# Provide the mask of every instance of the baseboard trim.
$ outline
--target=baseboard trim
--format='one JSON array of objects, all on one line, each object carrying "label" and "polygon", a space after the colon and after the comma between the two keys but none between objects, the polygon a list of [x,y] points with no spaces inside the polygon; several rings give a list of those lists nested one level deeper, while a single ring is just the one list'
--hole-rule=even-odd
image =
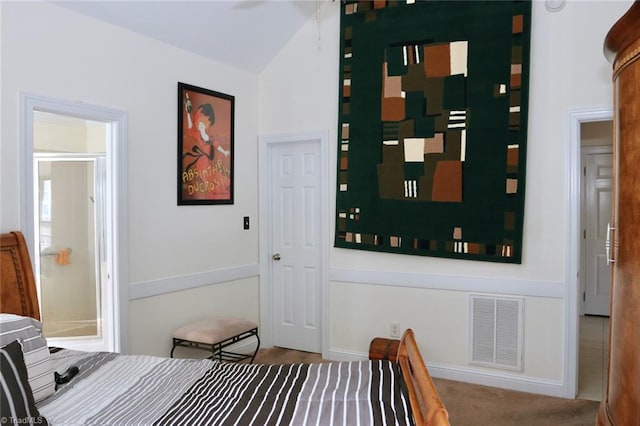
[{"label": "baseboard trim", "polygon": [[483,277],[412,273],[389,271],[376,271],[339,268],[330,268],[329,281],[336,281],[361,284],[397,286],[429,289],[489,293],[494,294],[557,298],[565,298],[565,285],[561,282]]},{"label": "baseboard trim", "polygon": [[[499,388],[517,391],[532,393],[556,397],[566,398],[566,390],[564,384],[559,381],[548,380],[526,376],[518,376],[469,368],[457,367],[431,363],[426,363],[430,374],[433,377]],[[334,361],[358,361],[368,359],[368,354],[340,349],[333,349],[329,351],[327,359]]]},{"label": "baseboard trim", "polygon": [[458,381],[487,386],[550,396],[557,397],[566,398],[566,390],[563,382],[537,378],[526,376],[515,376],[478,370],[427,363],[427,366],[432,377]]},{"label": "baseboard trim", "polygon": [[194,274],[170,277],[151,281],[147,281],[130,284],[128,292],[129,296],[129,300],[132,300],[161,295],[167,293],[185,290],[247,278],[257,277],[259,273],[259,264],[250,264],[202,272]]},{"label": "baseboard trim", "polygon": [[366,354],[359,352],[345,350],[341,349],[337,350],[332,348],[327,355],[323,358],[333,361],[359,361],[368,359],[368,353]]}]

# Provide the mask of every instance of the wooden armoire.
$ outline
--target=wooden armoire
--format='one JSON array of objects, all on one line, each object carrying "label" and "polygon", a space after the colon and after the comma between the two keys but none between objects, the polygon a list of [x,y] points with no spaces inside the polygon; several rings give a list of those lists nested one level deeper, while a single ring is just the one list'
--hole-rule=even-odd
[{"label": "wooden armoire", "polygon": [[604,44],[606,56],[613,65],[614,107],[614,179],[611,227],[607,241],[607,245],[612,270],[610,336],[607,387],[595,421],[599,425],[640,425],[640,1],[636,0],[628,11],[616,22],[607,35]]}]

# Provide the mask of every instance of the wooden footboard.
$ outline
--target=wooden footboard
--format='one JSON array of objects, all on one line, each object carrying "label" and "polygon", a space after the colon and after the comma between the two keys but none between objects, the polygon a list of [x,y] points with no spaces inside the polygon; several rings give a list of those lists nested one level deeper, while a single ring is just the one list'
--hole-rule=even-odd
[{"label": "wooden footboard", "polygon": [[400,343],[397,357],[407,384],[412,409],[415,421],[417,426],[434,426],[449,425],[448,413],[438,395],[417,345],[413,331],[408,328],[404,333]]},{"label": "wooden footboard", "polygon": [[412,329],[407,329],[404,333],[401,340],[378,338],[372,340],[369,351],[369,359],[384,359],[396,362],[400,364],[407,387],[414,419],[417,426],[438,426],[449,425],[448,413],[438,395],[417,345]]}]

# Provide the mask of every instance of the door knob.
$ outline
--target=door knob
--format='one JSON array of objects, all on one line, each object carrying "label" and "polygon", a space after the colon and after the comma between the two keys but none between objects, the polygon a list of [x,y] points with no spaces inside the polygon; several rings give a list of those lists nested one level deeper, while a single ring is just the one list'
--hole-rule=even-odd
[{"label": "door knob", "polygon": [[273,253],[272,259],[276,261],[278,261],[282,258],[281,257],[279,253],[275,253],[274,255]]}]

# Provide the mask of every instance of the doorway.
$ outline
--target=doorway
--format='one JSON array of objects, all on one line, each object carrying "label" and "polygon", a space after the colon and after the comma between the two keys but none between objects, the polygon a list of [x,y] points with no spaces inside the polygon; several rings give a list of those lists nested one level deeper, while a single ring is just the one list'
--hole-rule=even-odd
[{"label": "doorway", "polygon": [[578,349],[576,395],[577,399],[601,400],[605,390],[607,373],[610,290],[610,269],[608,265],[605,244],[607,236],[607,226],[610,221],[613,171],[613,123],[610,115],[606,115],[580,122],[578,143],[580,152],[580,204],[579,221],[580,225],[579,246],[580,260],[578,286],[578,319],[577,323]]},{"label": "doorway", "polygon": [[21,93],[21,197],[23,229],[35,271],[44,330],[51,345],[81,350],[128,352],[128,318],[126,212],[127,205],[126,176],[126,113],[92,105]]},{"label": "doorway", "polygon": [[309,133],[262,137],[259,142],[260,180],[260,255],[261,327],[266,346],[277,346],[311,352],[326,352],[328,315],[327,311],[328,289],[327,277],[328,251],[330,234],[328,230],[328,137],[326,132]]},{"label": "doorway", "polygon": [[564,344],[564,369],[566,373],[564,382],[566,398],[575,399],[579,394],[580,319],[584,317],[583,290],[581,285],[582,249],[583,233],[581,215],[581,207],[583,175],[583,170],[581,162],[581,147],[583,124],[594,122],[613,122],[613,112],[611,108],[595,108],[569,111],[568,118],[568,140],[566,152],[566,173],[567,213],[565,217],[566,236],[567,242],[565,276],[565,332],[566,338]]},{"label": "doorway", "polygon": [[[582,241],[582,263],[581,286],[583,290],[584,315],[609,316],[611,272],[606,251],[606,243],[609,232],[608,228],[611,218],[613,160],[611,135],[612,131],[612,121],[586,123],[582,125],[582,156],[583,179],[581,203],[583,236]],[[599,143],[609,142],[605,145],[588,145],[589,140]]]}]

